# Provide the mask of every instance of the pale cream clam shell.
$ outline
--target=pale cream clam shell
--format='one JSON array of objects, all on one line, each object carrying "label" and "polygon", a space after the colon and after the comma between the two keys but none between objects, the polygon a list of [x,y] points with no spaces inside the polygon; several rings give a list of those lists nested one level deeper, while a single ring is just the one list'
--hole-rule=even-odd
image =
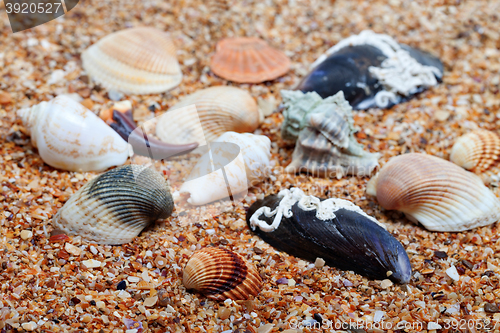
[{"label": "pale cream clam shell", "polygon": [[[214,201],[227,198],[238,194],[239,196],[246,195],[248,188],[261,181],[267,177],[270,171],[270,147],[271,143],[269,138],[265,136],[246,133],[226,132],[213,143],[232,143],[238,145],[240,152],[233,160],[231,156],[231,147],[227,147],[223,145],[211,145],[211,152],[207,152],[202,156],[189,176],[189,179],[181,186],[180,193],[188,193],[190,197],[187,202],[194,205],[202,205]],[[213,168],[213,163],[217,164],[227,159],[228,164],[223,167],[225,175],[220,168]]]},{"label": "pale cream clam shell", "polygon": [[208,247],[195,252],[187,263],[183,271],[183,284],[188,289],[193,289],[205,294],[208,298],[221,301],[228,299],[237,300],[246,300],[252,296],[256,296],[260,291],[262,287],[262,279],[254,265],[251,264],[240,255],[228,249],[216,247]]},{"label": "pale cream clam shell", "polygon": [[119,135],[102,120],[92,112],[77,102],[66,96],[59,96],[48,102],[42,102],[30,108],[18,110],[17,113],[22,119],[23,124],[30,135],[33,146],[38,148],[38,153],[45,163],[59,169],[84,172],[89,171],[102,171],[110,167],[124,164],[128,157],[132,152],[127,142],[122,139]]},{"label": "pale cream clam shell", "polygon": [[479,129],[464,135],[457,139],[451,151],[450,160],[456,164],[480,176],[486,184],[500,180],[500,137],[495,133],[487,130]]},{"label": "pale cream clam shell", "polygon": [[232,131],[241,133],[246,132],[252,132],[259,126],[260,120],[259,110],[256,102],[248,92],[238,88],[226,86],[218,86],[200,90],[187,96],[159,117],[156,129],[156,134],[162,141],[174,144],[182,144],[196,142],[201,146],[213,141],[225,132]]},{"label": "pale cream clam shell", "polygon": [[410,153],[391,158],[387,164],[383,166],[379,173],[370,180],[367,187],[367,193],[376,197],[380,205],[387,210],[398,210],[404,212],[410,219],[418,221],[426,228],[432,231],[448,231],[453,232],[462,231],[491,224],[500,219],[500,200],[486,187],[478,176],[465,170],[450,162],[434,156],[416,153]]},{"label": "pale cream clam shell", "polygon": [[138,165],[125,165],[103,173],[90,181],[74,194],[69,199],[53,218],[53,224],[55,228],[69,235],[77,235],[87,240],[103,244],[122,244],[132,241],[144,228],[155,220],[167,218],[172,213],[174,205],[169,186],[161,174],[147,167]]},{"label": "pale cream clam shell", "polygon": [[83,52],[81,56],[83,67],[87,73],[97,82],[106,88],[134,94],[147,94],[160,93],[171,89],[179,85],[182,80],[182,73],[176,57],[176,48],[172,41],[165,32],[151,27],[137,27],[116,32],[106,36]]}]

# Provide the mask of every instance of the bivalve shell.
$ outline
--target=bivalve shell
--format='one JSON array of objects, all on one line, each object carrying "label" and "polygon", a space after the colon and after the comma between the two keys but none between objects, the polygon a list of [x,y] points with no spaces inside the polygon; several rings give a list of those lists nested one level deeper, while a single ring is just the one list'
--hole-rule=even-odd
[{"label": "bivalve shell", "polygon": [[382,207],[389,210],[398,210],[404,212],[411,220],[420,222],[423,226],[432,231],[444,231],[457,232],[491,224],[497,221],[500,217],[500,201],[483,183],[479,177],[446,160],[425,154],[411,153],[394,157],[382,168],[378,174],[368,182],[367,193],[375,196]]},{"label": "bivalve shell", "polygon": [[136,165],[127,165],[110,170],[96,177],[85,185],[73,195],[57,213],[53,219],[54,227],[69,235],[78,235],[88,240],[102,244],[121,244],[129,242],[135,237],[148,225],[155,220],[167,218],[173,212],[173,202],[169,186],[163,177],[157,172],[144,166]]},{"label": "bivalve shell", "polygon": [[256,296],[260,291],[262,287],[262,280],[255,266],[246,261],[242,256],[230,250],[219,247],[208,247],[195,252],[189,260],[186,265],[183,272],[183,284],[188,289],[193,289],[205,294],[208,298],[216,300],[223,301],[229,298],[233,300],[245,300],[252,296]]},{"label": "bivalve shell", "polygon": [[213,141],[225,132],[232,131],[240,133],[247,132],[252,132],[259,126],[260,116],[257,104],[250,94],[246,91],[235,87],[220,86],[200,90],[186,97],[170,109],[159,118],[156,129],[156,134],[162,141],[174,144],[183,144],[197,142],[201,146]]},{"label": "bivalve shell", "polygon": [[486,184],[500,180],[500,138],[496,133],[486,130],[479,129],[471,132],[460,137],[455,143],[451,151],[450,160],[456,164],[480,176]]},{"label": "bivalve shell", "polygon": [[139,27],[118,31],[103,38],[83,52],[81,57],[84,69],[93,79],[108,89],[112,89],[134,94],[150,94],[164,92],[177,86],[182,81],[182,74],[176,56],[176,47],[166,33],[157,29],[148,27]]},{"label": "bivalve shell", "polygon": [[220,41],[217,44],[215,53],[211,60],[210,67],[215,74],[223,78],[234,82],[243,83],[259,83],[275,79],[287,73],[290,68],[290,60],[284,53],[271,47],[263,39],[252,37],[240,37],[236,38],[227,38]]}]

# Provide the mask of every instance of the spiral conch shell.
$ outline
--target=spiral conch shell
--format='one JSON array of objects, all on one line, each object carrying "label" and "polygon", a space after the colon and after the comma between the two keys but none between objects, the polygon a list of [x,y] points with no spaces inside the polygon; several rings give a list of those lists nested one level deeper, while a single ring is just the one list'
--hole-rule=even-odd
[{"label": "spiral conch shell", "polygon": [[448,161],[427,154],[410,153],[391,158],[387,164],[383,166],[379,173],[370,180],[367,187],[367,193],[376,196],[380,205],[386,209],[403,211],[411,220],[419,221],[423,226],[432,231],[449,231],[454,232],[466,230],[491,224],[499,220],[500,216],[500,201],[483,183],[479,177],[467,171]]},{"label": "spiral conch shell", "polygon": [[246,261],[241,255],[227,249],[214,247],[208,247],[195,252],[189,260],[186,265],[183,272],[183,283],[186,288],[196,290],[204,294],[209,298],[215,300],[223,301],[227,299],[238,300],[246,300],[251,296],[256,296],[260,291],[262,287],[262,280],[255,266]]},{"label": "spiral conch shell", "polygon": [[213,141],[225,132],[232,131],[241,133],[246,132],[252,132],[259,126],[260,116],[257,104],[250,94],[246,91],[238,88],[225,86],[219,86],[200,90],[186,97],[159,117],[156,129],[156,134],[162,141],[174,144],[183,144],[197,142],[201,146]]},{"label": "spiral conch shell", "polygon": [[347,174],[351,174],[359,176],[368,175],[377,167],[380,154],[376,153],[370,153],[364,150],[362,145],[357,142],[354,136],[354,124],[351,105],[345,100],[342,90],[333,96],[323,99],[315,92],[304,93],[300,91],[288,91],[281,91],[285,108],[283,112],[284,120],[282,126],[282,137],[287,140],[297,140],[291,163],[286,168],[286,172],[298,172],[305,171],[314,175],[340,178]]},{"label": "spiral conch shell", "polygon": [[190,193],[189,203],[195,205],[202,205],[214,201],[237,195],[246,195],[248,188],[267,177],[270,169],[270,139],[265,136],[246,133],[227,132],[210,144],[210,151],[202,156],[191,173],[188,180],[181,186],[180,193]]},{"label": "spiral conch shell", "polygon": [[132,94],[150,94],[163,92],[178,86],[182,79],[182,73],[176,57],[176,47],[164,31],[149,27],[138,27],[124,30],[113,33],[103,38],[83,52],[81,56],[83,66],[86,72],[96,81],[108,89],[113,89]]},{"label": "spiral conch shell", "polygon": [[131,241],[148,225],[155,220],[168,218],[173,210],[173,202],[169,186],[163,177],[157,172],[145,166],[135,165],[125,165],[106,172],[98,176],[86,184],[72,196],[58,212],[53,219],[53,224],[55,228],[71,235],[78,235],[88,240],[102,244],[123,244]]},{"label": "spiral conch shell", "polygon": [[56,168],[72,171],[101,171],[113,166],[122,165],[127,159],[130,153],[128,143],[124,140],[102,120],[89,110],[77,102],[65,96],[59,96],[49,102],[42,102],[30,108],[18,110],[18,114],[30,135],[33,146],[37,148],[40,155],[44,162]]},{"label": "spiral conch shell", "polygon": [[500,180],[500,138],[496,133],[486,130],[479,129],[471,132],[460,137],[455,143],[451,151],[450,160],[456,164],[480,176],[485,184]]}]

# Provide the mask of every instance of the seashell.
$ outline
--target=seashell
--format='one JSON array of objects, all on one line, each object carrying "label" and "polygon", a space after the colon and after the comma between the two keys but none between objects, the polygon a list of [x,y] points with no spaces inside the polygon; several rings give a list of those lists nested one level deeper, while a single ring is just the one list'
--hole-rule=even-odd
[{"label": "seashell", "polygon": [[359,207],[346,200],[334,198],[324,199],[306,195],[298,187],[280,191],[277,195],[271,195],[257,201],[249,208],[246,219],[249,228],[265,241],[277,249],[294,256],[314,262],[318,258],[324,259],[325,263],[342,270],[351,270],[357,273],[373,279],[390,279],[398,283],[408,283],[411,276],[411,266],[407,255],[402,245],[373,218],[364,213]]},{"label": "seashell", "polygon": [[217,200],[234,197],[238,194],[242,196],[246,195],[248,188],[268,177],[270,170],[270,139],[265,136],[247,133],[241,134],[233,132],[227,132],[210,144],[210,152],[205,153],[200,159],[191,173],[187,181],[181,186],[180,193],[189,193],[188,203],[195,205],[202,205]]},{"label": "seashell", "polygon": [[66,170],[83,172],[90,171],[101,171],[113,166],[122,165],[127,159],[129,155],[128,144],[112,129],[98,117],[79,103],[65,96],[59,96],[49,102],[42,102],[30,108],[18,110],[17,114],[21,117],[23,123],[31,138],[33,146],[37,148],[40,155],[44,162],[53,167]]},{"label": "seashell", "polygon": [[377,167],[380,154],[366,152],[354,137],[354,125],[351,106],[344,98],[342,90],[333,96],[323,99],[315,92],[304,93],[299,91],[288,91],[281,91],[284,107],[283,115],[284,119],[282,126],[282,137],[286,140],[297,140],[290,165],[286,168],[286,172],[299,172],[304,171],[319,176],[324,176],[340,178],[345,175],[350,174],[359,176],[368,175]]},{"label": "seashell", "polygon": [[218,42],[216,47],[216,51],[211,60],[210,67],[215,74],[230,81],[241,83],[258,83],[273,80],[285,74],[289,71],[291,63],[288,57],[282,52],[271,47],[263,39],[252,37],[239,37],[235,38],[226,38]]},{"label": "seashell", "polygon": [[252,132],[259,126],[260,120],[259,110],[255,101],[247,91],[238,88],[225,86],[219,86],[200,90],[186,97],[159,117],[156,129],[156,134],[162,141],[177,144],[196,142],[201,146],[213,141],[226,132],[230,131],[239,132]]},{"label": "seashell", "polygon": [[296,88],[304,92],[314,91],[324,98],[334,95],[339,91],[343,91],[346,98],[354,109],[367,109],[372,107],[387,108],[407,100],[429,87],[437,85],[443,74],[443,66],[439,59],[423,51],[398,43],[388,35],[378,34],[366,29],[358,35],[354,35],[341,41],[316,60],[311,67],[311,71],[302,79]]},{"label": "seashell", "polygon": [[176,50],[175,46],[167,34],[160,30],[149,27],[137,27],[116,32],[106,36],[83,52],[81,56],[83,67],[89,76],[109,90],[117,90],[125,93],[138,94],[151,94],[164,92],[179,85],[183,77],[176,56]]},{"label": "seashell", "polygon": [[169,186],[163,177],[157,172],[144,166],[136,165],[126,165],[108,171],[96,177],[82,187],[74,194],[70,198],[58,212],[53,219],[53,224],[55,228],[69,235],[78,235],[90,241],[105,244],[115,245],[130,242],[147,226],[154,221],[167,218],[172,213],[174,206]]},{"label": "seashell", "polygon": [[367,193],[376,197],[380,205],[387,210],[398,210],[404,212],[410,220],[419,222],[426,228],[432,231],[444,231],[457,232],[488,225],[497,221],[500,217],[500,200],[484,185],[479,177],[467,171],[448,161],[430,155],[415,153],[411,153],[394,157],[368,182]]},{"label": "seashell", "polygon": [[220,247],[210,247],[200,249],[193,254],[185,266],[183,273],[183,283],[186,288],[196,290],[204,294],[209,298],[214,300],[223,301],[229,298],[233,300],[246,300],[251,296],[256,296],[260,291],[262,287],[262,280],[255,266],[248,262],[240,255],[227,249]]},{"label": "seashell", "polygon": [[451,151],[450,160],[456,164],[480,176],[486,185],[494,181],[496,182],[500,180],[500,138],[496,133],[486,130],[479,129],[471,132],[460,137],[455,143]]}]

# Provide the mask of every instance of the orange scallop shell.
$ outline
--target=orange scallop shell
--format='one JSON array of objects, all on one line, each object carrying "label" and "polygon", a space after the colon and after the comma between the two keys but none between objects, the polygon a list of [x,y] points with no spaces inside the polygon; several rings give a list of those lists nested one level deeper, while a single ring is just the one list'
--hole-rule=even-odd
[{"label": "orange scallop shell", "polygon": [[262,287],[262,280],[255,266],[246,261],[242,256],[230,250],[219,247],[208,247],[195,252],[189,260],[186,265],[183,272],[183,284],[188,289],[193,289],[205,294],[208,298],[216,300],[223,301],[229,298],[233,300],[247,300],[251,295],[256,296],[260,291]]},{"label": "orange scallop shell", "polygon": [[227,38],[220,41],[217,44],[215,53],[211,60],[210,69],[217,75],[223,78],[234,82],[243,83],[259,83],[275,79],[283,75],[289,71],[290,67],[290,60],[284,53],[271,47],[263,39],[252,37],[239,37],[237,38]]},{"label": "orange scallop shell", "polygon": [[479,129],[471,132],[460,137],[455,143],[451,151],[450,160],[456,164],[480,176],[485,183],[487,184],[494,180],[498,181],[500,178],[500,138],[496,133],[486,130]]}]

